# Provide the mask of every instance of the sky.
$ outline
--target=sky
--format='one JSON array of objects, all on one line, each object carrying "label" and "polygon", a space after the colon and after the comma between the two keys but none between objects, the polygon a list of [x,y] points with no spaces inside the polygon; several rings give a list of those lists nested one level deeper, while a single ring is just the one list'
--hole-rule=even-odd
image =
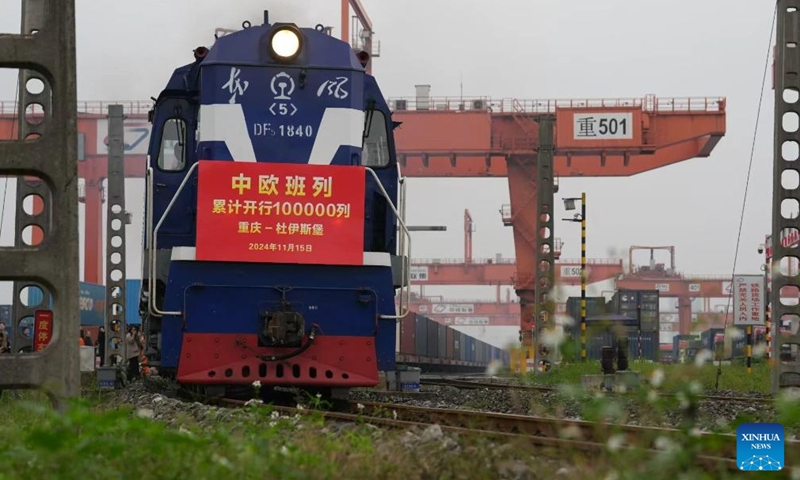
[{"label": "sky", "polygon": [[[560,178],[560,192],[556,194],[555,235],[564,241],[562,258],[580,258],[580,230],[577,224],[557,221],[568,216],[559,198],[587,193],[587,256],[627,258],[629,245],[675,245],[677,269],[690,274],[732,274],[745,186],[775,2],[735,0],[664,0],[656,4],[634,0],[536,0],[500,0],[491,4],[461,0],[405,0],[398,2],[363,0],[381,48],[372,70],[386,97],[414,97],[416,84],[431,84],[431,96],[435,96],[487,96],[498,99],[639,98],[651,93],[661,97],[727,97],[727,133],[709,157],[694,159],[632,177],[608,178]],[[112,2],[97,0],[77,0],[78,100],[128,101],[156,97],[175,68],[190,61],[196,45],[211,45],[215,28],[239,28],[243,20],[261,24],[264,9],[269,9],[271,21],[291,21],[309,27],[323,22],[339,32],[339,0],[295,0],[218,2],[203,0]],[[410,225],[446,225],[447,232],[415,233],[413,258],[462,257],[464,209],[469,209],[474,220],[473,257],[514,256],[512,231],[502,225],[499,209],[509,202],[507,180],[503,179],[409,179],[407,212]],[[771,227],[773,100],[770,74],[765,88],[743,221],[736,274],[758,274],[764,258],[756,252]],[[129,279],[139,277],[143,181],[127,180],[127,208],[135,218],[127,230]],[[0,0],[0,32],[19,32],[19,0]],[[493,288],[429,287],[426,292],[454,298],[494,297]],[[9,186],[0,244],[9,245],[13,223],[13,185]],[[0,100],[13,100],[16,86],[15,72],[0,72]],[[640,252],[633,258],[636,264],[648,263],[648,252]],[[655,252],[657,261],[669,263],[668,252]]]}]

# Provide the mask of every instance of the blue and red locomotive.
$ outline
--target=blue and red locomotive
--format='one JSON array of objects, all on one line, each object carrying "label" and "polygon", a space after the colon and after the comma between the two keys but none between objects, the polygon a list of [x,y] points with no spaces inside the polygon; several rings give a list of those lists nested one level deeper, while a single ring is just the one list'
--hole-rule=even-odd
[{"label": "blue and red locomotive", "polygon": [[364,72],[370,56],[327,34],[322,26],[301,29],[293,24],[269,24],[266,11],[264,24],[219,37],[211,48],[199,47],[194,52],[195,61],[176,69],[151,112],[152,132],[147,180],[143,280],[140,311],[149,340],[148,351],[160,374],[211,393],[236,385],[291,386],[316,389],[377,385],[380,371],[395,371],[396,322],[399,317],[394,300],[397,290],[408,284],[406,228],[398,214],[402,193],[394,145],[392,115],[374,77]]}]

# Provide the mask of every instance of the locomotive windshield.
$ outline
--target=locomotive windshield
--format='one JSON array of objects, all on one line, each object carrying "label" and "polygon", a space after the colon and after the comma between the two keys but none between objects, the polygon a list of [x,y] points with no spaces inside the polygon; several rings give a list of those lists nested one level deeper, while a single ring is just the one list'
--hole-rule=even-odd
[{"label": "locomotive windshield", "polygon": [[372,109],[367,112],[367,129],[364,142],[362,156],[362,165],[368,167],[382,167],[387,166],[390,162],[390,157],[387,128],[387,124],[385,116],[380,110]]},{"label": "locomotive windshield", "polygon": [[185,120],[178,118],[170,118],[165,123],[162,132],[161,146],[159,152],[158,165],[160,169],[167,171],[178,171],[183,170],[186,163],[185,153],[186,127]]}]

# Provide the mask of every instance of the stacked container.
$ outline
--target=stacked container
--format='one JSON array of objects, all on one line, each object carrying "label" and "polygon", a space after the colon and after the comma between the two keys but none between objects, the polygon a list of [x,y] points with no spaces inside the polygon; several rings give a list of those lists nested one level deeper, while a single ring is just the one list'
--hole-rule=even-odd
[{"label": "stacked container", "polygon": [[659,294],[658,290],[618,290],[612,299],[612,307],[614,312],[640,321],[642,332],[660,332],[659,311]]}]

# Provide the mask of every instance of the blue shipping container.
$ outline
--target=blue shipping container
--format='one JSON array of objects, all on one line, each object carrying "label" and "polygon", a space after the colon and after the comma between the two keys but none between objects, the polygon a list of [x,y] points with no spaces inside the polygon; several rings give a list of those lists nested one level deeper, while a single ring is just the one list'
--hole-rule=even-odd
[{"label": "blue shipping container", "polygon": [[105,286],[83,282],[79,283],[79,300],[80,326],[100,326],[104,324],[105,314],[105,302],[106,290]]},{"label": "blue shipping container", "polygon": [[[99,326],[104,324],[105,314],[105,304],[106,290],[105,286],[84,282],[79,282],[79,302],[80,326]],[[126,283],[125,321],[129,324],[141,324],[141,319],[138,312],[141,283],[141,279],[128,279]],[[39,305],[42,300],[42,292],[38,289],[30,288],[28,292],[28,305]]]},{"label": "blue shipping container", "polygon": [[140,290],[142,281],[139,279],[128,279],[126,282],[125,322],[129,325],[137,325],[141,324],[141,318],[139,313]]}]

